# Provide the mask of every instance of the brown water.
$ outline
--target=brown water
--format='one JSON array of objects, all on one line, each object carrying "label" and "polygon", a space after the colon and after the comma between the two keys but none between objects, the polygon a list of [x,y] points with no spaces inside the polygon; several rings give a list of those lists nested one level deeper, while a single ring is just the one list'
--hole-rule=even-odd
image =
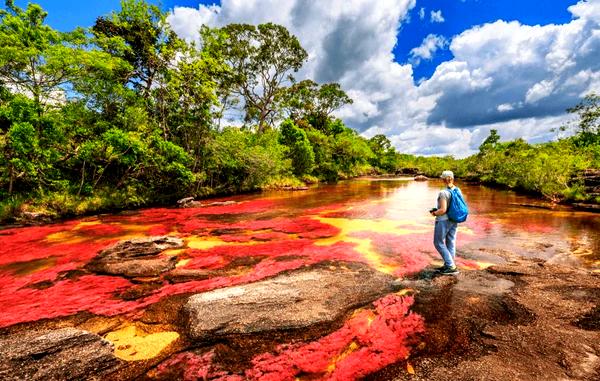
[{"label": "brown water", "polygon": [[[462,245],[459,235],[458,252],[469,258],[477,258],[485,261],[486,254],[512,251],[527,257],[538,258],[551,262],[586,267],[600,272],[600,213],[577,211],[565,206],[555,206],[541,199],[504,190],[493,189],[485,186],[459,183],[460,187],[468,203],[470,211],[469,221],[460,225],[462,229],[479,228],[475,239]],[[283,207],[276,212],[296,216],[301,215],[305,209],[341,203],[354,205],[344,214],[351,219],[411,220],[419,224],[432,225],[432,218],[427,211],[434,206],[438,192],[444,187],[441,181],[416,182],[409,179],[375,179],[369,178],[343,182],[336,185],[322,185],[305,192],[273,192],[249,197],[278,199]]]}]

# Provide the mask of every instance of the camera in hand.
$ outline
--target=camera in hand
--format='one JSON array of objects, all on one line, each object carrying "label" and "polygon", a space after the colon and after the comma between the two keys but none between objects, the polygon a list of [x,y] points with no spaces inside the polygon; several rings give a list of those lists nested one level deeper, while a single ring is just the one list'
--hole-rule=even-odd
[{"label": "camera in hand", "polygon": [[428,211],[431,213],[432,213],[438,210],[438,208],[432,208]]}]

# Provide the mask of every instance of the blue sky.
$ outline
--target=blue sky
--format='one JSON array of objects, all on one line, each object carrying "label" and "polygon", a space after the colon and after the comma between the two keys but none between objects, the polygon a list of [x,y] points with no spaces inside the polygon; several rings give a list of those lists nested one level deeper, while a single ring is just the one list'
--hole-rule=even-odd
[{"label": "blue sky", "polygon": [[[600,0],[385,0],[251,0],[235,1],[161,0],[162,9],[175,11],[167,18],[172,27],[182,38],[195,39],[200,25],[221,26],[230,23],[256,23],[272,22],[284,25],[296,35],[309,53],[309,60],[297,75],[298,79],[310,78],[320,82],[338,82],[355,102],[337,112],[346,124],[368,137],[381,133],[386,134],[399,151],[424,155],[449,154],[461,157],[474,152],[492,129],[496,129],[503,140],[522,138],[534,143],[557,139],[555,129],[568,123],[571,117],[564,110],[577,104],[585,94],[600,91]],[[55,0],[37,0],[49,12],[48,23],[59,30],[69,30],[77,26],[90,27],[97,17],[119,8],[119,0],[85,1]],[[14,0],[20,6],[25,6],[28,0]]]},{"label": "blue sky", "polygon": [[[416,6],[409,12],[410,22],[402,25],[399,35],[398,44],[393,52],[396,60],[401,63],[407,62],[411,49],[419,46],[425,37],[430,34],[441,35],[450,40],[452,36],[459,34],[473,26],[495,21],[499,19],[510,21],[516,20],[529,25],[560,23],[565,23],[571,20],[571,14],[566,10],[569,5],[575,4],[577,0],[450,0],[443,1],[435,0],[421,0],[416,2]],[[430,60],[423,60],[414,67],[415,80],[431,76],[435,69],[440,63],[451,59],[453,54],[447,49],[440,51]],[[431,22],[431,12],[440,10],[445,22]],[[423,7],[425,17],[421,20],[418,14]]]}]

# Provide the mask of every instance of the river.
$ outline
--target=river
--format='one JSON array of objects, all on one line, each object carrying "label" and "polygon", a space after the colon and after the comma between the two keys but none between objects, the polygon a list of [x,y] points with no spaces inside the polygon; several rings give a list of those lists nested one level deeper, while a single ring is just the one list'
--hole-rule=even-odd
[{"label": "river", "polygon": [[[416,182],[411,179],[359,179],[332,185],[319,185],[304,191],[276,191],[203,201],[203,207],[186,209],[154,208],[70,220],[44,226],[0,229],[0,328],[64,320],[81,313],[99,317],[119,317],[131,323],[128,327],[115,329],[107,334],[103,329],[92,330],[115,342],[124,337],[139,337],[131,327],[147,309],[165,299],[178,295],[201,292],[258,281],[284,272],[324,262],[359,262],[395,277],[409,276],[441,262],[431,243],[433,220],[427,211],[435,205],[436,196],[442,185],[439,181]],[[554,263],[586,268],[600,273],[600,219],[598,214],[576,211],[563,206],[551,210],[543,201],[511,192],[458,183],[470,207],[470,219],[459,226],[457,263],[463,272],[505,262],[509,252]],[[166,251],[160,255],[175,258],[176,270],[204,271],[202,278],[175,281],[162,275],[141,277],[94,274],[83,268],[101,250],[121,240],[160,235],[178,236],[184,239],[184,248]],[[147,360],[154,358],[180,335],[173,331],[156,338],[151,344],[138,341],[117,351],[117,357],[127,361]]]}]

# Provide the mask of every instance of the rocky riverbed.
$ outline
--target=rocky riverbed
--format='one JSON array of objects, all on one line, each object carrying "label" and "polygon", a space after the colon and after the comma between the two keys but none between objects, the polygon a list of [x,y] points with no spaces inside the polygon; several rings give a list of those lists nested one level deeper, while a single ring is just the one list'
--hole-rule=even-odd
[{"label": "rocky riverbed", "polygon": [[474,213],[459,229],[458,277],[439,277],[432,272],[440,261],[431,244],[432,223],[426,211],[437,191],[429,182],[386,179],[266,197],[242,197],[218,205],[171,209],[159,208],[26,228],[0,230],[0,379],[14,380],[264,380],[431,380],[596,380],[598,375],[599,268],[596,214],[525,207],[536,200],[465,186]]},{"label": "rocky riverbed", "polygon": [[[437,276],[429,267],[398,282],[391,277],[360,264],[339,262],[324,263],[303,268],[253,283],[201,293],[177,295],[163,299],[134,321],[121,317],[110,318],[83,313],[63,318],[18,325],[4,329],[0,338],[0,378],[8,380],[145,379],[159,380],[182,379],[238,380],[247,379],[335,379],[334,375],[383,380],[596,380],[600,374],[600,275],[587,270],[545,263],[541,260],[526,260],[507,252],[501,252],[505,263],[482,270],[467,270],[456,276]],[[373,350],[386,354],[383,369],[364,367],[364,372],[351,372],[344,360],[355,354],[357,360],[376,358],[363,352]],[[385,336],[381,328],[368,330],[382,316]],[[392,339],[396,347],[374,341]],[[361,332],[360,313],[367,317]],[[308,364],[301,361],[302,357],[312,359]],[[318,361],[327,362],[321,369]],[[336,373],[337,367],[347,373]],[[402,307],[394,311],[389,306]]]}]

